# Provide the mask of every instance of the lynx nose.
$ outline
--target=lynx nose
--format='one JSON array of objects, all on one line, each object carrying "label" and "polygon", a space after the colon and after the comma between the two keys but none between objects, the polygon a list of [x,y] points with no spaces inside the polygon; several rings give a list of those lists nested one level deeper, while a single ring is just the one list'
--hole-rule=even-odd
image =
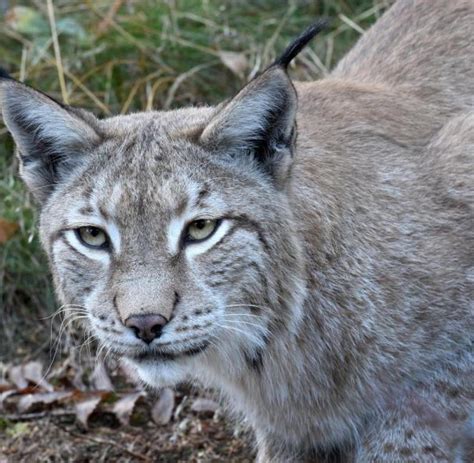
[{"label": "lynx nose", "polygon": [[136,336],[140,339],[149,344],[156,338],[160,337],[162,329],[167,322],[166,318],[160,315],[154,314],[142,314],[140,315],[134,315],[127,318],[125,325],[133,330]]}]

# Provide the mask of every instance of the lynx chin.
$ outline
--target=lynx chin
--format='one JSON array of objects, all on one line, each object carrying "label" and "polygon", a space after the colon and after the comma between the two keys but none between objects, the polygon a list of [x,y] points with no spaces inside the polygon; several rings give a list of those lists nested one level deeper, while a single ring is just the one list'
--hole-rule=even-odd
[{"label": "lynx chin", "polygon": [[217,106],[146,112],[99,120],[89,112],[64,105],[1,73],[0,98],[4,120],[20,151],[21,175],[41,208],[40,235],[51,265],[59,301],[87,308],[89,330],[130,367],[143,382],[157,388],[193,380],[222,392],[234,414],[254,429],[259,462],[341,461],[346,462],[474,462],[473,364],[474,308],[474,6],[473,0],[399,0],[360,40],[327,78],[314,82],[291,82],[286,70],[289,63],[323,25],[317,22],[294,41],[277,61],[246,85],[234,98]]}]

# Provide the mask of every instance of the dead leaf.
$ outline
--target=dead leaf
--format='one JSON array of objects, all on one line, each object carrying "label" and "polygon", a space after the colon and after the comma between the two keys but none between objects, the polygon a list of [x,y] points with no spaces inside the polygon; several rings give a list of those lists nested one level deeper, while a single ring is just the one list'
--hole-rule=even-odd
[{"label": "dead leaf", "polygon": [[19,225],[16,223],[8,221],[4,219],[0,218],[0,244],[3,244],[11,238],[16,232],[19,228]]},{"label": "dead leaf", "polygon": [[34,386],[28,386],[25,388],[20,389],[13,387],[9,390],[5,391],[0,394],[0,411],[4,411],[13,412],[17,410],[17,404],[20,397],[25,395],[32,394],[38,392],[37,388]]},{"label": "dead leaf", "polygon": [[86,428],[88,428],[88,420],[102,399],[102,395],[96,395],[94,396],[76,403],[75,408],[75,412],[77,420]]},{"label": "dead leaf", "polygon": [[171,418],[175,404],[175,394],[173,390],[169,388],[166,388],[161,391],[160,396],[154,405],[152,409],[151,414],[153,420],[156,424],[161,425],[167,424],[171,419]]},{"label": "dead leaf", "polygon": [[55,392],[49,392],[32,394],[28,394],[21,397],[17,405],[18,412],[23,413],[39,409],[43,409],[45,405],[50,405],[61,401],[74,395],[74,391],[57,391]]},{"label": "dead leaf", "polygon": [[43,369],[41,362],[37,361],[32,361],[23,365],[23,375],[25,379],[41,387],[45,390],[50,392],[54,391],[54,387],[49,383],[46,380],[42,373]]},{"label": "dead leaf", "polygon": [[219,51],[219,56],[224,65],[240,78],[243,78],[245,70],[248,68],[248,61],[246,57],[243,53],[234,52],[230,51]]},{"label": "dead leaf", "polygon": [[0,393],[2,393],[9,390],[13,389],[13,387],[10,383],[4,382],[0,382]]},{"label": "dead leaf", "polygon": [[106,368],[105,363],[101,360],[97,360],[97,362],[93,372],[91,376],[91,381],[93,385],[96,390],[107,391],[111,391],[114,389]]},{"label": "dead leaf", "polygon": [[24,376],[23,371],[23,369],[21,365],[16,365],[18,366],[12,366],[8,371],[8,376],[10,381],[19,389],[23,389],[27,387],[28,383]]},{"label": "dead leaf", "polygon": [[207,413],[214,414],[215,411],[219,408],[219,404],[215,401],[210,399],[202,398],[199,398],[195,399],[191,406],[191,410],[195,412],[202,413]]},{"label": "dead leaf", "polygon": [[127,394],[115,403],[113,407],[113,412],[117,417],[121,424],[125,425],[129,425],[132,414],[136,403],[138,399],[145,394],[142,392],[136,392]]}]

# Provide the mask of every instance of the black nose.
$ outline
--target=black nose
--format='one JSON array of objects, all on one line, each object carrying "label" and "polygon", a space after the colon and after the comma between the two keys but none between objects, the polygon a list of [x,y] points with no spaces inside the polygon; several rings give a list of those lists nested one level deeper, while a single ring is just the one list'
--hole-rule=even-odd
[{"label": "black nose", "polygon": [[157,314],[146,314],[144,315],[135,315],[131,316],[125,321],[125,325],[133,330],[136,336],[140,339],[149,344],[150,343],[161,335],[162,329],[167,322],[166,318]]}]

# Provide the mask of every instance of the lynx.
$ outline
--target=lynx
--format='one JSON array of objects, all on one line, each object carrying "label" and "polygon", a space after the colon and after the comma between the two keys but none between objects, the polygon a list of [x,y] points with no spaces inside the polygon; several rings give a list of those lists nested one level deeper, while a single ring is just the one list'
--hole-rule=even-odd
[{"label": "lynx", "polygon": [[157,388],[193,380],[222,392],[233,411],[255,431],[258,462],[334,461],[355,462],[471,462],[474,439],[473,405],[474,269],[474,3],[470,0],[399,0],[359,41],[328,77],[316,82],[291,82],[286,66],[320,27],[318,23],[299,37],[276,62],[245,86],[235,97],[218,106],[147,112],[99,120],[88,112],[60,104],[41,93],[4,75],[1,81],[1,103],[4,119],[18,146],[21,160],[21,175],[40,205],[40,236],[49,258],[59,301],[87,309],[89,330],[145,383]]}]

